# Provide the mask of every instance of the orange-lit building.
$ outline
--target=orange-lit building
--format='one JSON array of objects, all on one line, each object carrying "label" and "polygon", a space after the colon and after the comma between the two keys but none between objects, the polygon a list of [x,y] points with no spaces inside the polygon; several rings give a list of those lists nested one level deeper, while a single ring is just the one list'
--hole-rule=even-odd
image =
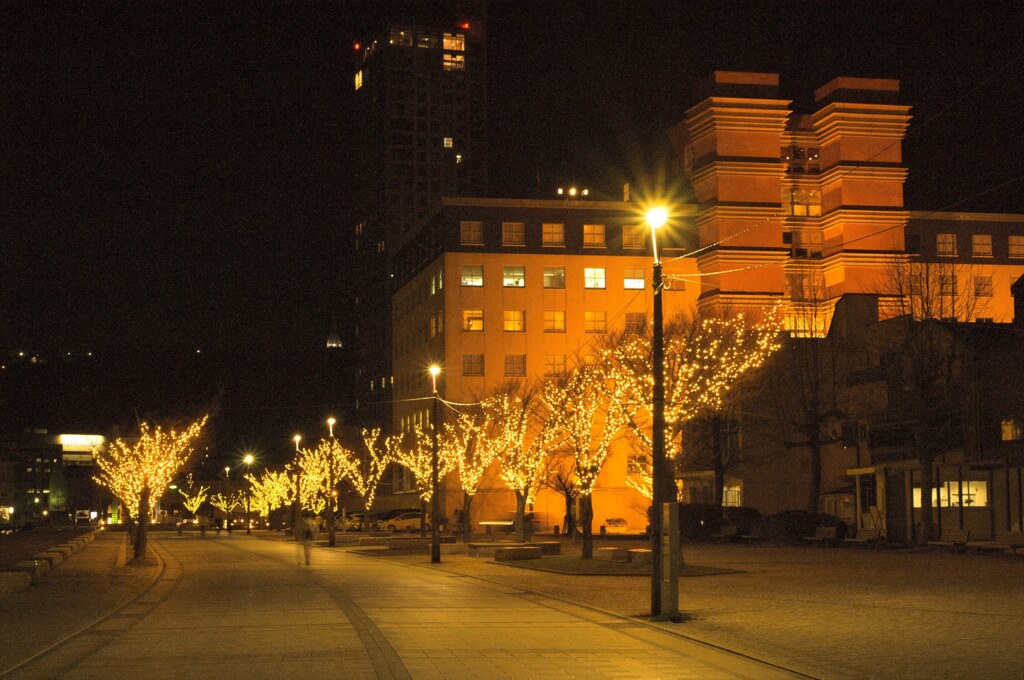
[{"label": "orange-lit building", "polygon": [[[511,379],[535,380],[564,371],[604,339],[605,333],[651,322],[651,268],[650,233],[639,206],[623,202],[449,198],[418,239],[396,258],[397,289],[393,299],[394,430],[401,431],[429,424],[431,384],[426,368],[433,362],[442,366],[438,392],[450,402],[473,402]],[[635,492],[625,486],[626,462],[624,455],[606,465],[595,502],[598,513],[611,507],[629,506],[615,516],[624,516],[635,530],[644,529],[646,506]],[[696,263],[692,258],[671,261],[692,246],[692,208],[678,210],[659,247],[668,272],[694,275]],[[474,515],[481,519],[505,519],[514,507],[514,497],[492,474],[474,501]],[[665,294],[666,315],[694,307],[697,291],[678,280]],[[562,500],[550,492],[542,493],[535,507],[538,519],[561,522]],[[445,501],[449,516],[462,500],[453,478]],[[412,478],[399,477],[397,487],[412,494]]]},{"label": "orange-lit building", "polygon": [[[902,140],[910,121],[910,107],[899,102],[899,81],[839,77],[815,91],[816,111],[798,114],[779,94],[778,74],[715,72],[705,85],[702,97],[669,133],[681,171],[690,180],[695,201],[673,207],[674,240],[661,252],[672,287],[666,295],[666,315],[699,307],[737,310],[783,306],[788,330],[797,337],[825,337],[838,302],[849,294],[877,295],[877,315],[884,319],[904,311],[903,293],[892,286],[893,272],[904,266],[938,266],[952,290],[971,291],[976,302],[960,321],[1006,323],[1015,319],[1011,289],[1024,275],[1024,215],[908,211],[904,204]],[[393,364],[394,430],[399,431],[429,422],[430,362],[443,365],[439,393],[451,402],[473,402],[507,379],[535,380],[572,366],[573,358],[592,349],[602,333],[651,320],[651,260],[649,233],[642,225],[642,206],[628,202],[546,201],[450,198],[393,259]],[[607,462],[594,497],[595,525],[610,517],[624,517],[630,530],[643,530],[647,501],[625,485],[627,455],[620,450]],[[806,471],[776,455],[774,467],[748,468],[742,474],[770,476],[751,497],[765,513],[804,507],[803,497],[793,489],[806,485]],[[493,475],[473,504],[477,519],[507,518],[515,503]],[[561,520],[562,499],[549,492],[540,495],[535,509],[543,524]],[[824,492],[842,483],[847,460],[843,458],[825,467]],[[730,503],[743,504],[749,479],[734,476],[729,481]],[[451,478],[445,506],[449,515],[462,497]],[[397,488],[411,492],[411,480],[399,478]]]}]

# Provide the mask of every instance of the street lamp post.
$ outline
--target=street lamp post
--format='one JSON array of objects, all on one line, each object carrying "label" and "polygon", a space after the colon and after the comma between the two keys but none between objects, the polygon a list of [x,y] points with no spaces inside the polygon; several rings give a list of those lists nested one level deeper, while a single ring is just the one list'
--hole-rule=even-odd
[{"label": "street lamp post", "polygon": [[230,466],[224,467],[225,473],[225,482],[227,503],[226,520],[226,527],[229,537],[232,530],[231,517],[231,511],[233,507],[233,502],[230,485]]},{"label": "street lamp post", "polygon": [[297,434],[292,438],[295,444],[296,455],[295,468],[295,500],[293,506],[293,522],[292,526],[293,534],[293,538],[298,539],[300,533],[299,526],[301,519],[301,470],[299,466],[298,455],[300,452],[300,447],[301,435]]},{"label": "street lamp post", "polygon": [[[250,511],[251,487],[246,493],[246,534],[251,534],[251,520]],[[251,467],[254,461],[254,456],[251,454],[246,454],[243,461],[246,465],[250,475],[251,475]]]},{"label": "street lamp post", "polygon": [[440,373],[440,367],[436,364],[429,366],[429,371],[432,381],[432,437],[431,472],[431,563],[440,563],[440,546],[439,527],[440,513],[439,490],[439,459],[438,440],[439,396],[437,390],[437,378]]},{"label": "street lamp post", "polygon": [[331,440],[328,452],[328,480],[329,484],[328,503],[328,546],[334,547],[336,542],[335,511],[336,513],[335,502],[336,495],[335,482],[334,458],[336,441],[333,434],[333,428],[336,422],[336,418],[330,417],[327,420]]},{"label": "street lamp post", "polygon": [[677,539],[673,540],[676,522],[670,520],[666,527],[663,515],[667,503],[670,511],[675,509],[675,485],[665,450],[664,350],[663,294],[662,264],[657,251],[657,229],[666,223],[668,215],[664,208],[656,208],[649,211],[646,217],[651,229],[653,257],[653,275],[652,280],[653,302],[652,361],[653,382],[652,399],[652,487],[651,548],[652,554],[651,615],[660,618],[674,618],[678,616],[678,589],[679,567]]}]

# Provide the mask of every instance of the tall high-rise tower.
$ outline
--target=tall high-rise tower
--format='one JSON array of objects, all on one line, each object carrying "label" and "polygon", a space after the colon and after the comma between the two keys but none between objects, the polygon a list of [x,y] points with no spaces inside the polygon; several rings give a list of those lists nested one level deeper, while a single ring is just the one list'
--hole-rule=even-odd
[{"label": "tall high-rise tower", "polygon": [[352,315],[343,330],[352,349],[354,420],[389,422],[391,386],[391,258],[416,231],[417,225],[437,209],[443,196],[487,196],[487,145],[486,44],[483,17],[453,13],[432,22],[386,24],[374,37],[354,45],[355,61],[353,72],[355,131],[352,162],[355,173],[352,210],[352,266],[347,273]]}]

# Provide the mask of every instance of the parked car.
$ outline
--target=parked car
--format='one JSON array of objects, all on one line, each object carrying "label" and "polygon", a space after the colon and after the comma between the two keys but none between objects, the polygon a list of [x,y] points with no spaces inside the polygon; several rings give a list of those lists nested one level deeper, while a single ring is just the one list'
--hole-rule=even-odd
[{"label": "parked car", "polygon": [[368,523],[372,531],[381,531],[386,530],[387,522],[397,516],[404,513],[415,512],[419,512],[419,508],[400,508],[387,511],[380,513],[375,513],[371,515],[371,521]]},{"label": "parked car", "polygon": [[359,531],[363,530],[365,512],[360,511],[348,513],[343,517],[341,513],[336,515],[336,523],[338,527],[343,527],[349,531]]},{"label": "parked car", "polygon": [[[417,511],[405,512],[383,521],[383,526],[384,530],[390,533],[405,531],[420,531],[422,512]],[[430,528],[429,519],[424,526],[428,531]]]}]

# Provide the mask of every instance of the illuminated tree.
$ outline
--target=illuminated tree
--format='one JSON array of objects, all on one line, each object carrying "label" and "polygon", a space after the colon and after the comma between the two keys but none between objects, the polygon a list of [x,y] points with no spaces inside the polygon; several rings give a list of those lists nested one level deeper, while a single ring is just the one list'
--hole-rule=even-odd
[{"label": "illuminated tree", "polygon": [[[317,508],[316,513],[330,506],[332,516],[334,508],[333,499],[337,492],[337,486],[350,467],[350,462],[355,456],[354,452],[341,445],[335,437],[321,439],[316,449],[304,449],[297,458],[302,477],[303,507]],[[335,484],[332,489],[332,479]],[[332,521],[329,516],[328,521]]]},{"label": "illuminated tree", "polygon": [[[406,468],[411,472],[424,511],[421,515],[421,533],[425,532],[426,504],[430,502],[433,494],[431,479],[433,448],[432,433],[417,427],[400,445],[397,439],[389,450],[394,461]],[[439,446],[438,457],[438,480],[443,479],[453,468],[453,462]],[[439,522],[443,518],[430,518],[430,521]]]},{"label": "illuminated tree", "polygon": [[328,485],[327,476],[327,465],[320,460],[317,449],[299,448],[295,455],[291,468],[296,471],[301,479],[298,483],[298,493],[301,506],[315,514],[321,513],[326,507],[326,501],[324,490]]},{"label": "illuminated tree", "polygon": [[188,462],[195,443],[209,417],[205,415],[181,430],[140,422],[139,437],[129,442],[118,437],[96,454],[96,462],[101,472],[93,479],[98,483],[109,488],[125,507],[136,524],[133,559],[140,560],[145,558],[147,547],[147,531],[150,508],[159,500],[174,478]]},{"label": "illuminated tree", "polygon": [[[780,316],[772,311],[761,322],[753,323],[741,313],[726,317],[707,316],[690,318],[680,317],[668,325],[665,332],[665,443],[667,456],[673,459],[680,458],[681,436],[684,425],[699,414],[723,409],[726,394],[744,375],[760,367],[779,347],[777,339],[781,326]],[[634,488],[646,488],[641,477],[650,476],[653,379],[650,337],[645,333],[630,333],[615,339],[601,351],[599,360],[606,375],[604,385],[624,411],[634,453],[631,469],[640,471],[641,479],[633,482]]]},{"label": "illuminated tree", "polygon": [[348,463],[344,474],[364,501],[364,521],[368,518],[374,501],[377,489],[392,458],[391,453],[398,443],[397,438],[386,437],[382,441],[380,428],[375,428],[371,430],[362,429],[362,437],[368,455],[361,459],[354,456]]},{"label": "illuminated tree", "polygon": [[458,474],[463,494],[462,521],[464,541],[472,541],[472,502],[483,476],[495,459],[495,449],[486,445],[481,442],[483,417],[478,410],[471,413],[460,413],[454,422],[446,422],[439,440],[439,445],[446,460],[453,461]]},{"label": "illuminated tree", "polygon": [[244,477],[249,482],[251,504],[256,510],[258,516],[269,517],[270,512],[284,505],[289,501],[292,482],[286,471],[277,472],[270,470],[264,470],[262,474],[258,477],[249,474]]},{"label": "illuminated tree", "polygon": [[555,431],[553,443],[559,450],[566,451],[573,461],[573,472],[579,488],[580,508],[580,526],[583,538],[582,555],[585,560],[593,557],[593,537],[592,533],[593,513],[592,495],[600,473],[610,453],[611,447],[626,422],[626,416],[620,403],[612,397],[606,386],[603,373],[596,363],[583,362],[560,379],[551,380],[543,385],[542,396],[548,418],[552,421]]},{"label": "illuminated tree", "polygon": [[213,495],[209,501],[212,506],[220,510],[225,514],[226,522],[226,526],[230,528],[231,516],[231,512],[237,507],[241,507],[244,503],[244,497],[243,492],[239,491],[232,494],[226,494],[218,493]]},{"label": "illuminated tree", "polygon": [[209,486],[201,486],[197,489],[194,487],[193,476],[190,472],[187,477],[188,490],[178,488],[179,493],[184,497],[183,503],[186,509],[194,516],[196,516],[200,508],[208,497]]},{"label": "illuminated tree", "polygon": [[500,464],[500,477],[506,487],[514,492],[516,500],[515,524],[519,541],[527,541],[529,529],[526,520],[526,506],[532,504],[547,472],[546,464],[556,435],[554,418],[545,411],[543,400],[538,399],[534,389],[518,383],[511,383],[501,387],[490,397],[481,402],[483,417],[481,445],[491,449],[490,453]]}]

